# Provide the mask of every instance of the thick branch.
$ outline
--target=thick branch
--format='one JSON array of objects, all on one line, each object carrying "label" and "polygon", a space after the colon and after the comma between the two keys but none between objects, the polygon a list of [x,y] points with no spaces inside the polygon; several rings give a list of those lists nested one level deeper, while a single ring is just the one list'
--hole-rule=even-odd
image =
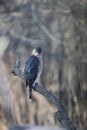
[{"label": "thick branch", "polygon": [[[62,123],[67,129],[68,130],[76,130],[76,128],[72,123],[68,117],[67,112],[66,112],[64,107],[60,100],[50,92],[48,90],[47,91],[45,87],[42,87],[37,84],[36,84],[34,88],[33,89],[44,96],[46,99],[47,97],[47,101],[48,100],[57,106],[59,111],[55,113],[56,119],[58,119],[61,123],[62,121]],[[25,81],[26,81],[25,77],[23,72],[21,72],[20,67],[20,62],[17,62],[16,65],[12,71],[12,72],[14,75],[18,75],[20,77]]]}]

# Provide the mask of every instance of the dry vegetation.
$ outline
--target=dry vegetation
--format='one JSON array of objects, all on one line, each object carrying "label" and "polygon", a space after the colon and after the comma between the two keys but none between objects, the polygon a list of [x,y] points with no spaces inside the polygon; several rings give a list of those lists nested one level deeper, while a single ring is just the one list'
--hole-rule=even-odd
[{"label": "dry vegetation", "polygon": [[87,86],[87,59],[87,43],[86,45],[87,37],[87,2],[83,0],[74,0],[72,1],[66,0],[11,0],[7,1],[5,0],[1,0],[0,3],[0,54],[1,58],[0,63],[1,64],[0,71],[0,117],[0,121],[6,124],[6,126],[10,123],[38,125],[51,125],[55,126],[56,125],[60,126],[60,124],[57,124],[54,119],[54,113],[56,112],[56,108],[51,104],[43,97],[39,94],[33,91],[33,101],[31,104],[28,99],[27,91],[23,82],[19,77],[13,77],[10,72],[13,67],[15,62],[19,54],[21,57],[21,68],[24,69],[24,64],[26,59],[30,53],[33,47],[37,46],[41,46],[43,50],[44,62],[44,69],[43,74],[41,78],[40,84],[41,84],[54,93],[54,95],[58,96],[64,104],[68,112],[70,118],[71,118],[78,128],[82,128],[87,129]]}]

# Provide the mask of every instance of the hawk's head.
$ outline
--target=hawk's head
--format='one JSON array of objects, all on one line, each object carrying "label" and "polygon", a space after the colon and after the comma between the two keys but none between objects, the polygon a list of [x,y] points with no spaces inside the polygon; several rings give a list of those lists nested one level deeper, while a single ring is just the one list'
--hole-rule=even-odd
[{"label": "hawk's head", "polygon": [[36,47],[35,49],[34,47],[32,54],[37,56],[41,54],[42,52],[41,48],[40,47]]}]

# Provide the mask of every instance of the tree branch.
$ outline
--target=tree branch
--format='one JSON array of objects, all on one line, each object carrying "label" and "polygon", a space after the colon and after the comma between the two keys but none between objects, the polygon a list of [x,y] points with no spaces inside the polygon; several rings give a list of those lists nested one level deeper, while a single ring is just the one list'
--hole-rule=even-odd
[{"label": "tree branch", "polygon": [[[56,105],[59,111],[55,113],[55,115],[56,119],[60,122],[65,126],[67,130],[76,130],[76,128],[70,120],[64,107],[60,100],[55,96],[51,93],[53,92],[49,92],[48,89],[47,91],[45,87],[42,87],[37,84],[36,84],[34,88],[33,86],[33,89],[42,95],[46,98],[47,98],[47,100]],[[20,61],[17,61],[15,66],[12,71],[13,74],[18,76],[24,80],[25,82],[26,80],[24,73],[20,70]]]},{"label": "tree branch", "polygon": [[48,39],[50,39],[56,43],[59,43],[59,40],[51,34],[49,30],[41,23],[35,12],[36,12],[35,9],[35,4],[33,2],[32,7],[32,15],[35,22],[37,23],[44,34],[50,38]]},{"label": "tree branch", "polygon": [[[42,43],[43,45],[43,41],[39,39],[35,39],[35,40],[31,38],[29,38],[25,36],[19,34],[11,30],[9,33],[10,34],[15,38],[17,39],[17,38],[21,40],[22,41],[24,42],[20,43],[26,45],[33,44],[34,44],[34,45]],[[29,43],[26,43],[27,42]]]}]

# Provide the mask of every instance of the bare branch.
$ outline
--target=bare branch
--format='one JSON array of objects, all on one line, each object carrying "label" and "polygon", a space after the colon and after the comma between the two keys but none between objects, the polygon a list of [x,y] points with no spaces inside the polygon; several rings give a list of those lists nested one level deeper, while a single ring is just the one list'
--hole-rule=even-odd
[{"label": "bare branch", "polygon": [[53,41],[57,43],[60,43],[58,42],[59,40],[55,37],[50,33],[50,32],[40,21],[37,16],[35,12],[35,5],[33,3],[32,8],[32,15],[35,21],[36,22],[37,22],[39,26],[43,33],[44,33]]},{"label": "bare branch", "polygon": [[[47,98],[47,100],[56,105],[59,111],[57,113],[56,111],[56,116],[59,121],[60,121],[60,118],[62,123],[67,129],[68,130],[76,130],[76,128],[72,123],[68,117],[67,112],[66,112],[64,107],[60,100],[50,92],[48,90],[47,91],[45,87],[42,87],[37,84],[36,84],[34,88],[33,89],[42,95],[46,98]],[[20,64],[19,66],[20,61],[19,63],[17,60],[16,65],[13,69],[12,72],[15,76],[16,75],[20,77],[25,81],[26,81],[25,75],[24,74],[20,69]]]},{"label": "bare branch", "polygon": [[[38,44],[43,43],[42,40],[38,40],[40,39],[36,40],[35,38],[35,40],[31,38],[28,38],[13,31],[10,31],[10,34],[14,37],[20,39],[22,41],[24,41],[20,44],[24,44],[29,45],[30,42],[31,45],[31,43],[35,45]],[[24,42],[28,42],[29,43],[22,43]]]}]

